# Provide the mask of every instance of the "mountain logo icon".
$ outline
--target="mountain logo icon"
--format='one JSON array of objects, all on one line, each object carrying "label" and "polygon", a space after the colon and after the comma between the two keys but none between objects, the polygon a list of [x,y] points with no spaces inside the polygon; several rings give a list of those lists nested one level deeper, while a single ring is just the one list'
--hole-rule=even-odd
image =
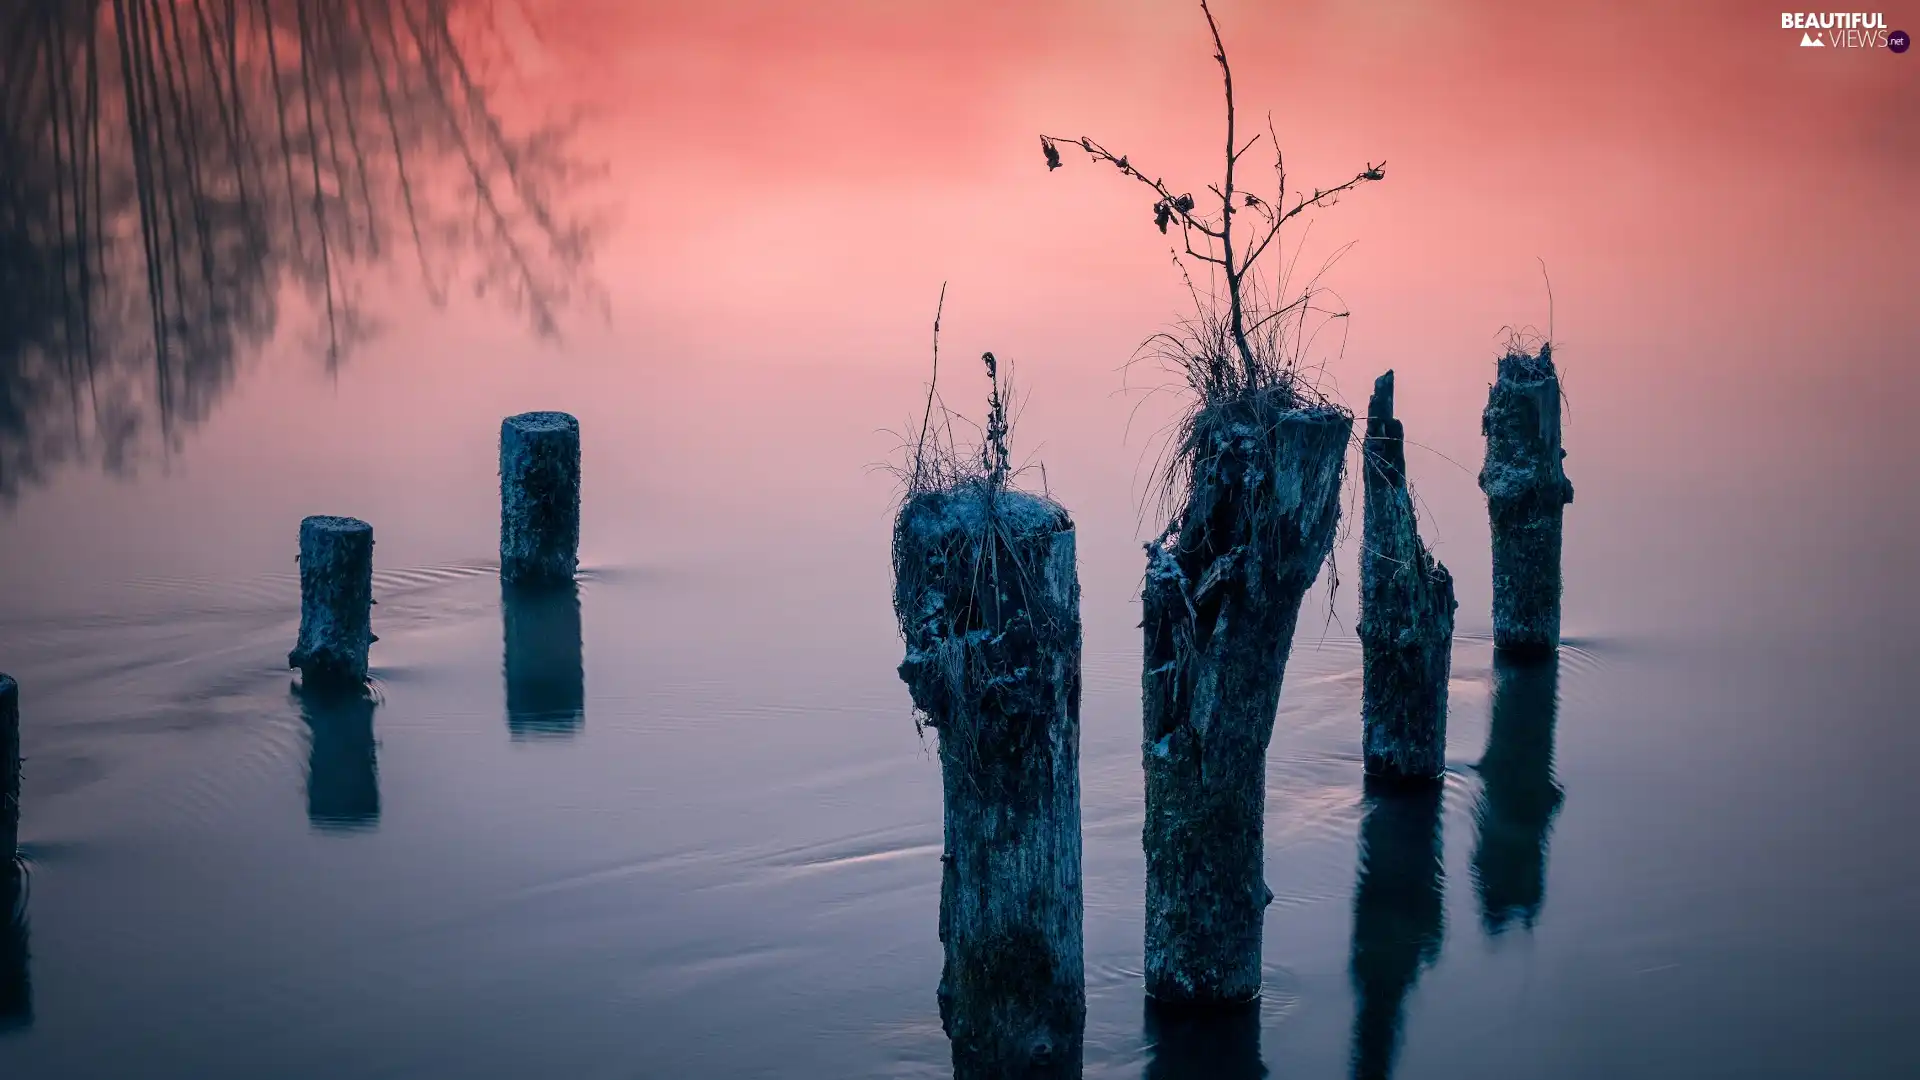
[{"label": "mountain logo icon", "polygon": [[1809,33],[1803,32],[1803,37],[1800,45],[1803,47],[1824,47],[1824,42]]}]

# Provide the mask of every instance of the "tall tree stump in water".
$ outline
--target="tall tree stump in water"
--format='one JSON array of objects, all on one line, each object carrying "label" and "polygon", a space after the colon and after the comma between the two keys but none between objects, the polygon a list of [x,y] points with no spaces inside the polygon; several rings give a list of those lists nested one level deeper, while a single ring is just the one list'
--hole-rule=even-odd
[{"label": "tall tree stump in water", "polygon": [[531,412],[509,417],[502,422],[499,447],[501,512],[500,555],[502,580],[510,584],[571,582],[577,569],[580,528],[580,486],[581,468],[579,423],[572,415],[560,412]]},{"label": "tall tree stump in water", "polygon": [[1081,643],[1074,525],[1065,510],[1050,500],[980,479],[910,494],[894,526],[895,606],[907,651],[899,672],[926,724],[936,730],[943,779],[945,836],[939,926],[945,959],[938,997],[958,1076],[1078,1075],[1085,1016],[1078,763]]},{"label": "tall tree stump in water", "polygon": [[1478,483],[1488,500],[1492,536],[1494,641],[1496,648],[1531,657],[1554,652],[1559,645],[1562,586],[1561,560],[1564,507],[1573,501],[1573,489],[1564,472],[1560,417],[1560,388],[1549,345],[1543,345],[1536,355],[1514,348],[1501,357],[1481,423],[1487,451]]},{"label": "tall tree stump in water", "polygon": [[1457,605],[1450,574],[1421,541],[1406,475],[1402,423],[1393,416],[1394,377],[1391,369],[1377,379],[1369,405],[1362,460],[1364,495],[1359,634],[1363,649],[1363,750],[1365,774],[1391,779],[1426,780],[1443,775],[1453,613]]},{"label": "tall tree stump in water", "polygon": [[8,675],[0,674],[0,875],[11,873],[17,852],[20,799],[21,769],[18,683]]},{"label": "tall tree stump in water", "polygon": [[1142,838],[1146,864],[1146,991],[1160,1002],[1231,1004],[1259,996],[1264,911],[1273,896],[1262,878],[1265,762],[1300,604],[1332,547],[1339,510],[1338,491],[1353,415],[1332,405],[1301,406],[1285,384],[1207,405],[1195,416],[1183,449],[1190,480],[1185,504],[1161,540],[1149,545],[1144,587],[1143,751],[1147,806]]},{"label": "tall tree stump in water", "polygon": [[301,669],[303,685],[315,691],[357,688],[367,681],[369,645],[378,639],[371,633],[373,531],[370,525],[353,517],[309,516],[300,523],[299,558],[301,585],[301,621],[296,645],[289,655],[289,667]]}]

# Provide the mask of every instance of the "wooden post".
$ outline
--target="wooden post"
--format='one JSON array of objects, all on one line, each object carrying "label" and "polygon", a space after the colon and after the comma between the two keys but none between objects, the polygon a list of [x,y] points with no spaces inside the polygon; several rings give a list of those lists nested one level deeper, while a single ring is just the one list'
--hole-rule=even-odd
[{"label": "wooden post", "polygon": [[570,581],[556,586],[531,587],[502,584],[505,689],[508,726],[512,739],[576,734],[583,726],[585,701],[581,614],[577,586]]},{"label": "wooden post", "polygon": [[1548,344],[1533,355],[1514,348],[1501,357],[1483,417],[1486,457],[1478,482],[1488,500],[1492,537],[1495,648],[1525,655],[1551,654],[1559,645],[1562,586],[1561,560],[1564,507],[1573,501],[1573,487],[1564,474],[1560,416],[1560,387]]},{"label": "wooden post", "polygon": [[1393,416],[1394,377],[1391,369],[1377,379],[1370,402],[1362,457],[1364,505],[1359,634],[1363,648],[1363,760],[1366,775],[1405,780],[1433,780],[1443,776],[1452,626],[1456,604],[1451,576],[1421,541],[1406,473],[1402,423]]},{"label": "wooden post", "polygon": [[577,569],[580,532],[580,489],[581,467],[579,423],[572,415],[560,412],[528,412],[504,419],[499,442],[501,511],[500,559],[502,580],[511,584],[571,582]]},{"label": "wooden post", "polygon": [[301,622],[296,646],[289,654],[289,667],[301,669],[303,686],[315,690],[339,690],[363,686],[367,678],[369,646],[377,639],[371,630],[373,532],[370,524],[350,517],[312,516],[303,519],[300,529]]},{"label": "wooden post", "polygon": [[1275,391],[1209,406],[1196,416],[1188,450],[1193,475],[1186,503],[1162,540],[1150,545],[1144,588],[1143,755],[1147,786],[1143,843],[1146,866],[1145,959],[1147,993],[1162,1002],[1219,1005],[1250,1001],[1260,994],[1263,917],[1272,895],[1263,878],[1266,757],[1300,604],[1331,550],[1339,511],[1339,484],[1353,417],[1337,407],[1298,407],[1291,397]]},{"label": "wooden post", "polygon": [[895,607],[907,648],[899,672],[926,724],[937,730],[943,781],[945,843],[939,924],[945,959],[938,997],[958,1076],[1078,1076],[1085,1016],[1078,761],[1081,643],[1074,526],[1066,511],[1048,499],[983,482],[911,495],[895,523]]}]

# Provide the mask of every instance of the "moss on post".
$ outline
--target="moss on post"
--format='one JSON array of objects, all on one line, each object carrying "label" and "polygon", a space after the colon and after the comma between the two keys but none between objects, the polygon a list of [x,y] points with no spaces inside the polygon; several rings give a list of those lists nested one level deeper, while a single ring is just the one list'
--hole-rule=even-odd
[{"label": "moss on post", "polygon": [[1564,507],[1573,501],[1573,488],[1564,471],[1560,416],[1560,388],[1549,345],[1543,345],[1536,354],[1512,347],[1500,358],[1481,424],[1487,452],[1478,483],[1488,499],[1492,538],[1495,648],[1532,656],[1554,652],[1559,644],[1562,587],[1561,556]]},{"label": "moss on post", "polygon": [[1408,780],[1434,779],[1443,775],[1452,627],[1456,604],[1451,576],[1421,541],[1406,472],[1402,423],[1393,416],[1394,377],[1391,369],[1377,379],[1369,405],[1363,455],[1364,516],[1361,570],[1359,634],[1363,650],[1363,756],[1366,775]]},{"label": "moss on post", "polygon": [[511,584],[558,583],[572,580],[578,565],[581,463],[579,425],[575,417],[563,412],[529,412],[504,419],[499,442],[501,515],[500,554],[502,579]]},{"label": "moss on post", "polygon": [[1284,385],[1207,405],[1195,414],[1183,453],[1191,476],[1184,505],[1162,539],[1150,545],[1144,590],[1143,755],[1146,778],[1146,909],[1145,952],[1147,993],[1164,1002],[1219,1004],[1249,1001],[1259,995],[1263,915],[1272,895],[1263,878],[1265,761],[1300,603],[1332,548],[1339,510],[1338,491],[1353,415],[1332,405],[1304,405]]},{"label": "moss on post", "polygon": [[956,1076],[1078,1076],[1085,1016],[1078,763],[1081,643],[1074,525],[1065,510],[1048,498],[1008,489],[991,476],[910,493],[894,525],[895,609],[907,649],[898,671],[925,723],[937,732],[943,781],[945,838],[939,924],[945,959],[938,995],[943,1025],[952,1042]]},{"label": "moss on post", "polygon": [[377,639],[371,632],[373,530],[370,525],[353,517],[309,516],[300,523],[299,558],[301,585],[301,621],[296,645],[289,655],[289,667],[300,669],[304,686],[316,690],[338,690],[363,686],[367,678],[369,645]]}]

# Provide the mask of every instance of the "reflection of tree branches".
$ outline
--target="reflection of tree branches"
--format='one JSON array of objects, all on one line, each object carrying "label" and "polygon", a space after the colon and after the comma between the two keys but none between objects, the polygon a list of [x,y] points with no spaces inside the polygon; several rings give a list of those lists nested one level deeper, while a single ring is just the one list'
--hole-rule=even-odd
[{"label": "reflection of tree branches", "polygon": [[0,345],[0,501],[45,478],[64,461],[98,454],[109,468],[129,468],[151,448],[170,449],[232,384],[242,360],[277,330],[287,285],[309,298],[323,319],[329,365],[343,360],[361,323],[351,279],[384,259],[401,213],[431,299],[440,304],[455,277],[514,302],[541,336],[552,336],[588,265],[588,229],[561,205],[574,173],[562,125],[519,126],[495,111],[471,49],[488,47],[487,0],[21,0],[0,17]]}]

